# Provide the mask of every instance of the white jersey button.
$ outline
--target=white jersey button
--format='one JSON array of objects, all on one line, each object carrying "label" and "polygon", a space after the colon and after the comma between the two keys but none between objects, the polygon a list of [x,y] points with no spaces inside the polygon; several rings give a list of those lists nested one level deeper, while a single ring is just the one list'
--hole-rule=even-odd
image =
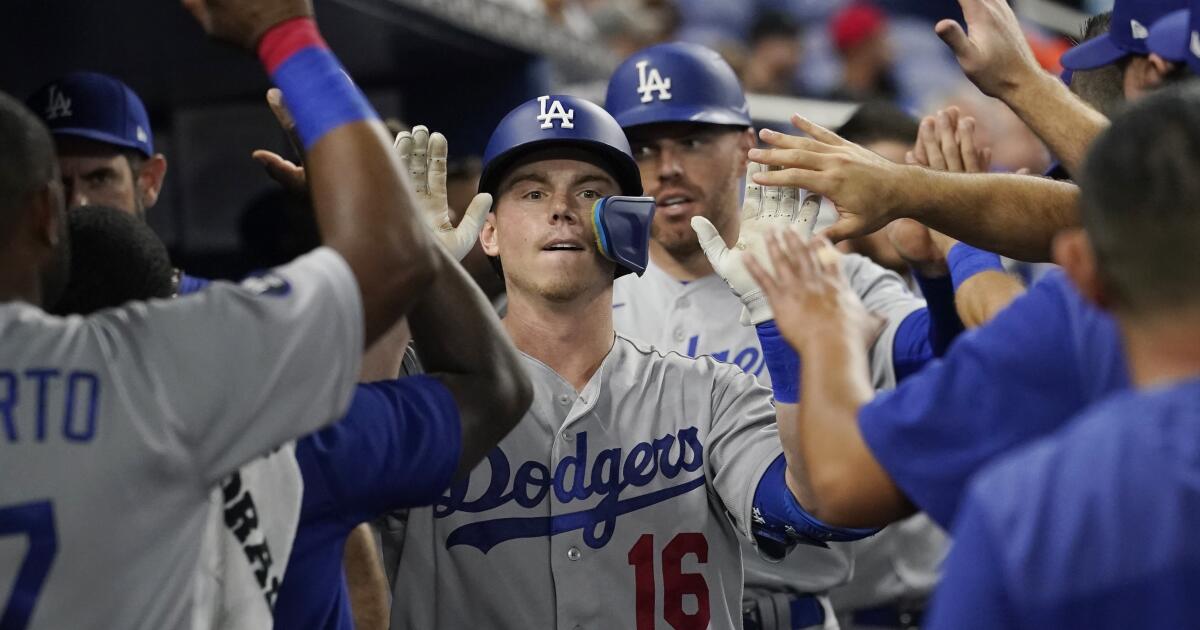
[{"label": "white jersey button", "polygon": [[568,559],[572,561],[578,561],[581,557],[581,551],[576,547],[573,546],[568,549],[567,554]]},{"label": "white jersey button", "polygon": [[568,431],[563,431],[562,434],[562,438],[568,442],[573,440],[574,439],[574,435],[572,432]]},{"label": "white jersey button", "polygon": [[563,394],[559,396],[559,403],[564,406],[570,406],[572,401],[571,397],[567,394]]}]

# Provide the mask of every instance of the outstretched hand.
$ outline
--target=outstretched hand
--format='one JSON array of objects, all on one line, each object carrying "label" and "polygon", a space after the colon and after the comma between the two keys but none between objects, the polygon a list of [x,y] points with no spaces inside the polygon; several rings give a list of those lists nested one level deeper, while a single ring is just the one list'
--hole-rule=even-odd
[{"label": "outstretched hand", "polygon": [[705,254],[716,273],[721,276],[743,303],[742,325],[759,324],[773,318],[768,304],[746,269],[744,260],[753,252],[765,252],[763,239],[769,232],[780,229],[794,230],[807,239],[813,232],[820,206],[821,198],[791,186],[762,186],[755,181],[754,175],[767,169],[763,166],[752,162],[747,167],[746,185],[738,241],[730,248],[714,225],[704,217],[693,217],[691,225]]},{"label": "outstretched hand", "polygon": [[447,167],[448,143],[443,134],[436,132],[431,133],[426,126],[416,126],[410,131],[400,132],[393,143],[398,152],[402,166],[409,174],[414,185],[414,192],[419,201],[424,221],[440,242],[455,259],[461,261],[470,251],[478,238],[492,204],[492,195],[482,192],[474,197],[462,217],[455,217],[448,206],[447,187]]},{"label": "outstretched hand", "polygon": [[765,186],[789,186],[801,188],[829,199],[838,211],[838,220],[821,233],[834,242],[874,232],[890,222],[898,205],[898,194],[902,191],[905,167],[894,163],[796,114],[792,118],[792,124],[810,137],[793,136],[765,129],[760,132],[760,139],[775,148],[750,150],[749,157],[753,162],[778,167],[778,170],[760,171],[753,175],[753,182]]},{"label": "outstretched hand", "polygon": [[1013,11],[1006,0],[959,0],[967,27],[967,32],[955,20],[942,20],[935,25],[935,32],[952,50],[967,77],[987,95],[1003,98],[1026,77],[1041,70]]},{"label": "outstretched hand", "polygon": [[766,237],[766,259],[762,260],[757,256],[747,256],[746,266],[774,311],[776,326],[792,346],[803,355],[816,340],[850,336],[866,348],[876,339],[883,324],[883,319],[870,313],[844,277],[836,251],[827,239],[817,237],[805,242],[793,230],[777,230]]}]

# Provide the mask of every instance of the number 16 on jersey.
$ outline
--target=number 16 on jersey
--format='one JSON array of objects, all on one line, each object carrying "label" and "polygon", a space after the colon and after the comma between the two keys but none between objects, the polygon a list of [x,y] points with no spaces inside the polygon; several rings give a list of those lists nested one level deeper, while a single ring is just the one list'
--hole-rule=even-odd
[{"label": "number 16 on jersey", "polygon": [[643,534],[632,547],[628,555],[628,563],[634,567],[636,596],[636,630],[654,630],[657,586],[656,563],[662,576],[663,612],[665,621],[675,630],[705,630],[710,622],[710,599],[709,588],[702,573],[683,573],[683,563],[686,558],[700,565],[708,562],[708,542],[702,533],[689,532],[676,535],[663,548],[656,562],[655,535]]}]

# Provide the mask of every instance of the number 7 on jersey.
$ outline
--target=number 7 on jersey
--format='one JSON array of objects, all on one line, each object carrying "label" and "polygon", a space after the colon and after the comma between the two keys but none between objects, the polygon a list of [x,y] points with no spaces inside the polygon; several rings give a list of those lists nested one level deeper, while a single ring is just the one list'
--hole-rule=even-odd
[{"label": "number 7 on jersey", "polygon": [[0,507],[0,538],[20,535],[28,538],[28,550],[18,568],[11,593],[6,600],[0,600],[0,630],[24,630],[33,612],[37,598],[46,579],[57,551],[57,538],[52,506],[48,500],[4,507]]}]

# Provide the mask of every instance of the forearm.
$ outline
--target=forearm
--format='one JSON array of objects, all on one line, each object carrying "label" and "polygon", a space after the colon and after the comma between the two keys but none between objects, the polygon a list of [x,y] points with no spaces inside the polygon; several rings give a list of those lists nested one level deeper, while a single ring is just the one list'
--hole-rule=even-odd
[{"label": "forearm", "polygon": [[344,567],[350,599],[355,628],[362,630],[385,630],[388,626],[390,614],[390,595],[387,580],[380,563],[380,557],[377,551],[373,533],[369,525],[364,523],[355,528],[347,539],[344,554]]},{"label": "forearm", "polygon": [[1078,176],[1086,153],[1093,140],[1109,126],[1107,118],[1071,93],[1068,87],[1057,78],[1039,69],[1031,73],[1028,78],[1002,94],[1003,100],[1036,134],[1072,175]]},{"label": "forearm", "polygon": [[1010,274],[1002,271],[985,271],[975,275],[963,282],[956,293],[955,300],[959,315],[967,329],[973,329],[985,324],[1014,300],[1025,292],[1025,286]]},{"label": "forearm", "polygon": [[903,188],[897,202],[897,215],[917,219],[931,228],[979,248],[1020,260],[1040,262],[1050,261],[1052,241],[1057,231],[1079,225],[1078,199],[1079,191],[1075,185],[1037,177],[1003,174],[968,174],[940,172],[914,167],[905,167]]},{"label": "forearm", "polygon": [[274,24],[257,43],[257,54],[274,83],[279,87],[295,120],[295,129],[304,144],[308,184],[322,242],[342,254],[357,280],[362,297],[366,348],[387,331],[410,308],[438,271],[433,242],[421,223],[408,184],[380,119],[327,47],[310,18],[296,18]]},{"label": "forearm", "polygon": [[526,411],[531,401],[531,388],[518,354],[496,317],[492,306],[462,268],[439,247],[436,252],[444,269],[432,283],[424,297],[408,315],[409,327],[426,371],[440,378],[455,395],[463,424],[463,449],[459,473],[468,472],[515,424]]}]

